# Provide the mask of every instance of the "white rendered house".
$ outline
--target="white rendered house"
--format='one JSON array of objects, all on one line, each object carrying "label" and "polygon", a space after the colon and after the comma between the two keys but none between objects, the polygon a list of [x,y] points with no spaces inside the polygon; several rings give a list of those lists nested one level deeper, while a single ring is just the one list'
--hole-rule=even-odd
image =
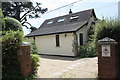
[{"label": "white rendered house", "polygon": [[36,44],[38,47],[39,53],[41,54],[54,55],[71,56],[76,56],[78,53],[78,46],[84,45],[88,40],[88,33],[92,24],[94,24],[96,19],[96,16],[94,12],[94,9],[90,9],[88,10],[82,11],[75,13],[71,13],[63,16],[59,16],[54,18],[45,20],[41,26],[35,31],[26,35],[26,37],[34,39]]}]

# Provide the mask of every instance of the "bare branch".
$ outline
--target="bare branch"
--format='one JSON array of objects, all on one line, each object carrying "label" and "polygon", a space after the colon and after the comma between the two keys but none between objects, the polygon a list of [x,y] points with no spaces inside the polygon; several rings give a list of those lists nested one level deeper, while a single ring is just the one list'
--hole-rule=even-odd
[{"label": "bare branch", "polygon": [[30,29],[26,26],[28,25],[21,25],[24,26],[28,29]]},{"label": "bare branch", "polygon": [[[31,26],[32,28],[33,26],[28,22],[24,22],[20,24],[25,25],[25,23]],[[26,27],[27,29],[29,28],[27,27]]]},{"label": "bare branch", "polygon": [[20,23],[23,18],[24,20],[24,17],[26,17],[28,13],[29,13],[35,10],[35,8],[39,7],[39,5],[35,5],[37,6],[33,7],[33,10],[30,10],[25,13],[20,19]]},{"label": "bare branch", "polygon": [[[32,11],[28,11],[19,19],[21,20],[25,17],[26,17],[27,14],[31,12]],[[20,22],[21,22],[21,21],[20,20]]]}]

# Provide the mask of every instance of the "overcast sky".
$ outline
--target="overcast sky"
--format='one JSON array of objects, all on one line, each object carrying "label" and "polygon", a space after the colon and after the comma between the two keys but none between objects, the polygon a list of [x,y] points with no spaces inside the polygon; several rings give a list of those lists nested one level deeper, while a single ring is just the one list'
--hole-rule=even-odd
[{"label": "overcast sky", "polygon": [[[75,12],[84,11],[82,10],[92,9],[92,7],[95,11],[96,16],[100,19],[102,19],[102,17],[117,17],[118,15],[118,4],[119,0],[79,0],[80,1],[74,4],[60,9],[49,13],[47,13],[48,12],[62,6],[69,4],[73,2],[78,1],[78,0],[30,0],[34,2],[38,2],[42,3],[41,7],[46,8],[48,8],[48,11],[44,14],[40,16],[42,17],[41,18],[29,20],[30,23],[34,26],[38,28],[39,28],[42,23],[47,19],[53,18],[59,16],[60,16],[68,14],[70,8],[71,8],[73,13]],[[25,27],[24,30],[25,35],[29,33],[30,31],[31,30],[27,30]]]}]

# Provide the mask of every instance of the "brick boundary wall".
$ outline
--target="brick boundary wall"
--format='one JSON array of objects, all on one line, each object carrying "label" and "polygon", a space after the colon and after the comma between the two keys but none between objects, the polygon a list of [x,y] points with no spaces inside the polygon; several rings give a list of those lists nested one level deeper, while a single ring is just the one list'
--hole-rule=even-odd
[{"label": "brick boundary wall", "polygon": [[21,45],[18,53],[19,53],[18,56],[18,60],[19,60],[21,65],[21,69],[23,76],[27,77],[27,75],[28,77],[31,71],[31,62],[30,49],[30,45]]},{"label": "brick boundary wall", "polygon": [[101,52],[102,54],[101,45],[99,45],[98,48],[98,77],[101,78],[116,78],[116,56],[115,49],[115,45],[110,45],[111,51],[111,57],[102,57]]},{"label": "brick boundary wall", "polygon": [[[103,79],[107,79],[105,78],[112,80],[116,80],[117,76],[117,71],[116,73],[117,68],[116,63],[117,65],[116,57],[117,59],[116,54],[116,43],[114,42],[107,41],[109,42],[105,41],[106,42],[102,41],[104,42],[100,42],[100,45],[99,42],[97,46],[98,52],[98,76],[99,80]],[[105,57],[107,56],[102,56],[102,45],[110,45],[110,54],[112,55]],[[110,40],[109,38],[108,40]]]}]

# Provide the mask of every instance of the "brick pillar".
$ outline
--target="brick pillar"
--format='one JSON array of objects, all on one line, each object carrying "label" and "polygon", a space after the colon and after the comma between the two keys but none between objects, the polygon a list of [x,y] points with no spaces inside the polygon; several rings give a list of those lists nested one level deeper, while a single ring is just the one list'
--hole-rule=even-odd
[{"label": "brick pillar", "polygon": [[116,66],[117,68],[116,63],[117,63],[116,60],[116,47],[115,49],[117,42],[114,42],[116,41],[107,37],[106,38],[99,40],[98,43],[97,47],[98,49],[98,78],[101,80],[102,79],[109,78],[113,80],[116,80],[117,75],[116,70]]},{"label": "brick pillar", "polygon": [[27,77],[30,73],[31,71],[31,63],[30,50],[30,44],[26,42],[25,42],[20,45],[20,49],[18,51],[18,58],[20,62],[21,66],[21,69],[23,76]]}]

